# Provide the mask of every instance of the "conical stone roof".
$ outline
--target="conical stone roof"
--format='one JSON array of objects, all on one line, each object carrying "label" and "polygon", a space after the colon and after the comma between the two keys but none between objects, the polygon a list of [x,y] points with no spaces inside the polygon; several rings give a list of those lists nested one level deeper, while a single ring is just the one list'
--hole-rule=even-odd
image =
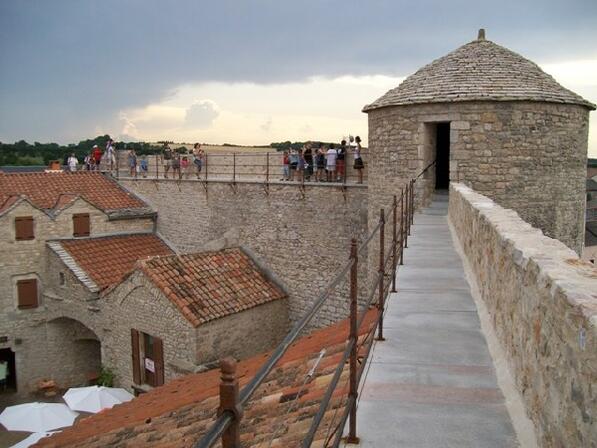
[{"label": "conical stone roof", "polygon": [[450,53],[428,64],[406,79],[397,87],[391,90],[371,104],[364,107],[365,112],[384,107],[413,104],[473,101],[534,101],[582,105],[594,110],[596,106],[570,90],[563,87],[534,63],[516,53],[485,39],[480,32],[480,38],[462,46]]}]

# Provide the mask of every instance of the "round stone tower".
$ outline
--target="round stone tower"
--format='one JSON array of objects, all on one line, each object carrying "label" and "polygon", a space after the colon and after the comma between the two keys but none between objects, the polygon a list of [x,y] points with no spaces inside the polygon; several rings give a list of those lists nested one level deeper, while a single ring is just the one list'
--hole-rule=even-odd
[{"label": "round stone tower", "polygon": [[381,206],[387,204],[405,180],[417,174],[430,164],[436,162],[417,183],[418,206],[426,203],[435,189],[447,189],[450,181],[462,182],[506,207],[516,210],[526,221],[580,253],[584,235],[585,184],[589,111],[595,109],[594,105],[560,85],[534,63],[511,51],[485,39],[484,31],[480,30],[478,38],[420,69],[395,88],[364,108],[369,120],[369,214],[375,218]]}]

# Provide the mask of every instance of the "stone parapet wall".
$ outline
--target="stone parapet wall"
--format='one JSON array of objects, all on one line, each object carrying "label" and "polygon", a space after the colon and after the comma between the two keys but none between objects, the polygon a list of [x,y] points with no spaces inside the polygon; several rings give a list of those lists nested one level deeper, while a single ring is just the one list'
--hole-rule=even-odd
[{"label": "stone parapet wall", "polygon": [[591,265],[580,260],[576,254],[562,243],[547,236],[521,219],[516,212],[501,207],[488,198],[461,184],[451,184],[449,217],[480,293],[481,298],[486,305],[499,340],[508,357],[509,365],[530,417],[535,425],[540,445],[546,447],[593,447],[597,438],[597,410],[595,389],[597,366],[597,270]]}]

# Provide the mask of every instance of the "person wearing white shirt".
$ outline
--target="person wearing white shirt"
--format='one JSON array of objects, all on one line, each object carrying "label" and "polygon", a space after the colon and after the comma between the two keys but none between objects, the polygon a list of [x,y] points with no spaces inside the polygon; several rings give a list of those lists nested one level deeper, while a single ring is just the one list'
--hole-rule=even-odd
[{"label": "person wearing white shirt", "polygon": [[335,148],[334,144],[330,144],[330,146],[327,152],[326,159],[327,181],[335,181],[336,177],[336,168],[337,152]]},{"label": "person wearing white shirt", "polygon": [[73,152],[69,158],[68,158],[67,162],[70,172],[74,172],[77,170],[78,160],[75,156],[75,155]]}]

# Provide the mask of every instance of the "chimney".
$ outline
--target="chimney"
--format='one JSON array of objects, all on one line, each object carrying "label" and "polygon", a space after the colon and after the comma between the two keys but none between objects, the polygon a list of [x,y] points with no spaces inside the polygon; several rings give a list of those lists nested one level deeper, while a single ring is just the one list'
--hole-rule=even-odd
[{"label": "chimney", "polygon": [[480,30],[479,28],[477,40],[481,40],[481,41],[485,40],[485,29],[481,28]]}]

